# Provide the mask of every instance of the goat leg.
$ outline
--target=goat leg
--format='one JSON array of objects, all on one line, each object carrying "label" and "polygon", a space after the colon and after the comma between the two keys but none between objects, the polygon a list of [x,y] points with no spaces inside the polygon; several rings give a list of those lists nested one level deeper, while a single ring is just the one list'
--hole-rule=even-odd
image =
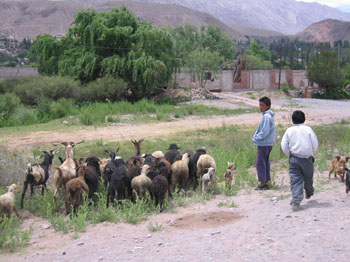
[{"label": "goat leg", "polygon": [[28,181],[25,181],[24,183],[23,190],[21,198],[21,209],[23,209],[23,202],[24,198],[28,185]]}]

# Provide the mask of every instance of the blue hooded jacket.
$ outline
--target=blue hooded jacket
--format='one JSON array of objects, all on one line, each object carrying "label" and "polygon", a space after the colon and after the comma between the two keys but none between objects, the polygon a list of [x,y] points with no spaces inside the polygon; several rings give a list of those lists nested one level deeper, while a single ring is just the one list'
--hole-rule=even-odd
[{"label": "blue hooded jacket", "polygon": [[271,110],[270,109],[264,112],[263,113],[263,117],[252,139],[254,144],[258,146],[272,146],[274,142],[276,137],[276,133],[274,121],[274,117],[273,119],[275,113]]}]

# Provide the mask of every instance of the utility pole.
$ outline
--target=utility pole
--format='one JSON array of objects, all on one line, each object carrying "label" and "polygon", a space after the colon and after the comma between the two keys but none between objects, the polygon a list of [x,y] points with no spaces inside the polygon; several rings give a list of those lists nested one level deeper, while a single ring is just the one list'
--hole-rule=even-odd
[{"label": "utility pole", "polygon": [[282,42],[281,40],[280,49],[280,59],[279,72],[279,76],[278,89],[282,88],[281,87],[281,76],[282,60]]}]

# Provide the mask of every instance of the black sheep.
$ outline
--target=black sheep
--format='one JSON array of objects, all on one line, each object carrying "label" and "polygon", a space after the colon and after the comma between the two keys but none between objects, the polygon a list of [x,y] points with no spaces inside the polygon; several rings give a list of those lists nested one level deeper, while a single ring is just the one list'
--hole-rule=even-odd
[{"label": "black sheep", "polygon": [[171,144],[168,149],[170,151],[166,152],[165,157],[167,160],[168,161],[172,164],[175,162],[175,158],[179,155],[180,155],[180,152],[177,150],[180,149],[176,144]]},{"label": "black sheep", "polygon": [[166,177],[162,175],[157,175],[152,181],[151,189],[153,197],[154,197],[155,201],[156,208],[159,202],[161,213],[163,210],[163,201],[165,200],[166,192],[169,191],[169,186],[168,181]]}]

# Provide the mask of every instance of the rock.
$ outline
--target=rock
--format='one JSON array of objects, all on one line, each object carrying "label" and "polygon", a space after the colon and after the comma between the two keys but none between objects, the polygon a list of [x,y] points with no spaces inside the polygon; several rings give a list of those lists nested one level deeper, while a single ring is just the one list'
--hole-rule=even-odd
[{"label": "rock", "polygon": [[62,255],[66,255],[66,254],[65,250],[63,253],[62,251]]},{"label": "rock", "polygon": [[174,220],[170,220],[169,225],[170,226],[174,226]]},{"label": "rock", "polygon": [[214,231],[210,233],[212,234],[211,235],[221,234],[221,231]]},{"label": "rock", "polygon": [[50,225],[48,224],[44,224],[40,227],[43,229],[50,229]]},{"label": "rock", "polygon": [[68,123],[68,121],[64,120],[62,123],[65,125],[69,124]]},{"label": "rock", "polygon": [[157,242],[159,243],[156,245],[161,246],[165,243],[162,242]]},{"label": "rock", "polygon": [[153,235],[149,234],[148,233],[147,238],[151,238],[152,236]]},{"label": "rock", "polygon": [[84,242],[81,242],[77,243],[78,246],[80,246],[84,245]]}]

